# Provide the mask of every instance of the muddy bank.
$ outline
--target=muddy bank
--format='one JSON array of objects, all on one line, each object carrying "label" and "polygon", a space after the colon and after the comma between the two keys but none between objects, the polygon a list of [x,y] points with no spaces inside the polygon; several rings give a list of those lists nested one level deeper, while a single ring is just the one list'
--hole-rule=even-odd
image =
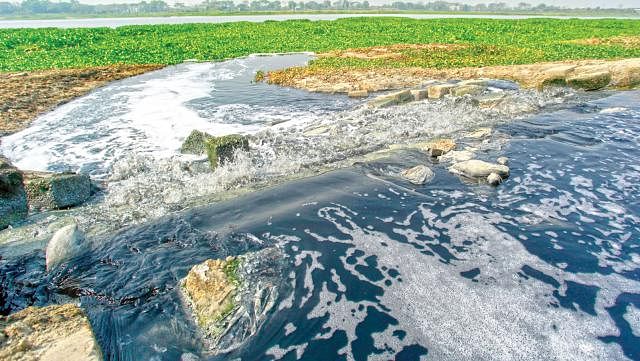
[{"label": "muddy bank", "polygon": [[585,75],[593,76],[600,75],[604,76],[604,86],[619,88],[631,88],[640,84],[640,58],[613,61],[597,60],[588,60],[555,62],[521,65],[455,68],[449,69],[419,68],[340,69],[342,70],[310,67],[296,67],[268,73],[268,83],[303,89],[314,92],[339,93],[346,93],[354,91],[380,91],[418,86],[429,80],[437,79],[441,80],[458,79],[462,80],[484,78],[512,80],[528,88],[540,88],[549,84],[563,85],[581,81],[581,77]]},{"label": "muddy bank", "polygon": [[27,127],[37,116],[86,93],[109,82],[137,75],[164,67],[161,65],[112,65],[114,66],[93,67],[77,69],[58,69],[29,72],[9,73],[0,73],[0,136],[14,133]]}]

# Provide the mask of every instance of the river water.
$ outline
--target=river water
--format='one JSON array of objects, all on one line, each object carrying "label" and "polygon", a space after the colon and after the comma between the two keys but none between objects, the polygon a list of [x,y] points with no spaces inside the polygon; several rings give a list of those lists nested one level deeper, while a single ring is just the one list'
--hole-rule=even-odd
[{"label": "river water", "polygon": [[[284,14],[280,15],[245,15],[223,16],[178,16],[156,17],[108,18],[64,19],[18,20],[0,20],[0,28],[71,28],[116,27],[133,25],[176,24],[199,23],[222,23],[243,21],[252,22],[298,20],[302,19],[315,21],[322,20],[334,20],[355,17],[403,17],[417,19],[467,18],[494,19],[509,19],[513,20],[539,18],[568,19],[590,19],[617,18],[611,17],[567,16],[532,15],[450,14]],[[620,17],[620,19],[639,18],[637,17]]]},{"label": "river water", "polygon": [[[108,181],[103,195],[93,203],[69,213],[85,228],[97,227],[90,238],[91,251],[78,256],[49,274],[44,273],[44,253],[39,249],[10,256],[9,245],[0,246],[1,313],[14,312],[25,307],[75,299],[86,310],[106,356],[110,360],[176,360],[186,353],[215,360],[422,360],[616,360],[640,358],[640,91],[583,93],[557,89],[540,93],[503,87],[511,100],[501,109],[479,109],[466,100],[423,101],[385,109],[369,109],[343,96],[312,94],[250,82],[251,74],[260,69],[306,62],[305,54],[265,58],[253,57],[214,64],[184,64],[110,85],[38,119],[33,127],[3,140],[2,151],[18,163],[46,169],[78,169]],[[179,299],[177,283],[196,263],[271,246],[280,247],[288,257],[280,297],[257,334],[236,350],[218,355],[208,354]],[[447,164],[435,162],[417,150],[395,146],[440,136],[453,136],[461,147],[475,147],[477,159],[494,160],[501,155],[510,158],[511,177],[497,188],[461,180],[447,171]],[[178,155],[179,140],[194,126],[220,134],[233,131],[249,134],[252,150],[212,173],[197,167],[199,160]],[[414,186],[398,177],[399,171],[415,164],[429,164],[436,177],[424,186]],[[493,127],[493,134],[481,140],[464,135],[479,127]],[[229,200],[211,202],[213,195],[233,193]],[[100,129],[104,134],[83,133],[82,127]],[[100,157],[83,149],[106,148]],[[28,153],[39,159],[30,164]],[[117,153],[128,143],[128,152]]]}]

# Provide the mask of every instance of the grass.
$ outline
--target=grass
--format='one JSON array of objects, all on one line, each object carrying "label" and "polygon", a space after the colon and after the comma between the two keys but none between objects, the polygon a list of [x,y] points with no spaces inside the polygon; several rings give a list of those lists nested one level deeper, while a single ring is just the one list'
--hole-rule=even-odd
[{"label": "grass", "polygon": [[442,43],[467,45],[450,51],[408,53],[399,59],[367,59],[328,57],[313,62],[314,67],[355,67],[359,68],[420,66],[437,68],[489,65],[503,65],[576,59],[640,57],[640,47],[629,48],[616,43],[582,44],[571,40],[593,38],[605,38],[640,35],[640,20],[578,20],[531,19],[523,20],[452,19],[421,20],[402,18],[351,18],[332,21],[293,20],[281,22],[269,21],[262,23],[237,22],[233,23],[131,26],[114,28],[54,29],[0,29],[0,71],[23,71],[41,69],[81,67],[117,64],[176,64],[188,59],[219,60],[263,52],[324,51],[401,43],[414,44]]}]

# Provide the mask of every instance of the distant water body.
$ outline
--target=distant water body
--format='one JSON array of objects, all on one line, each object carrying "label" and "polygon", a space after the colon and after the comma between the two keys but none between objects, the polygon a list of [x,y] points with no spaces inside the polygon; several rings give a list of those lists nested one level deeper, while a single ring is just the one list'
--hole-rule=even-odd
[{"label": "distant water body", "polygon": [[[617,17],[595,17],[573,16],[545,16],[523,15],[491,15],[469,14],[288,14],[284,15],[257,15],[235,16],[189,16],[155,17],[113,18],[60,19],[34,20],[0,20],[0,28],[45,28],[49,27],[60,28],[67,28],[116,27],[132,25],[177,24],[196,23],[221,23],[247,21],[251,22],[280,21],[300,19],[315,20],[335,20],[343,18],[360,17],[403,17],[415,19],[465,18],[498,19],[521,19],[540,18],[569,19],[573,18],[586,19],[619,18]],[[618,17],[622,19],[638,19],[638,17]]]}]

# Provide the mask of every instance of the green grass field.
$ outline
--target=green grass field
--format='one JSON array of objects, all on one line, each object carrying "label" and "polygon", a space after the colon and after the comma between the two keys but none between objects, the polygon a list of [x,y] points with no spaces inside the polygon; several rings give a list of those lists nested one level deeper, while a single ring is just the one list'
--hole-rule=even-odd
[{"label": "green grass field", "polygon": [[0,29],[0,72],[119,64],[176,64],[188,59],[218,60],[256,53],[303,51],[322,51],[403,43],[411,44],[430,43],[461,44],[466,45],[453,51],[411,54],[399,60],[381,59],[368,60],[332,57],[317,60],[313,66],[328,67],[377,67],[410,66],[449,67],[520,64],[547,61],[598,58],[602,59],[640,57],[640,47],[612,42],[596,45],[586,45],[568,42],[575,39],[640,36],[640,20],[563,20],[541,19],[517,20],[454,19],[418,20],[403,18],[352,18],[333,21],[316,21],[298,20],[281,22],[167,25],[133,26],[115,28],[67,29]]}]

